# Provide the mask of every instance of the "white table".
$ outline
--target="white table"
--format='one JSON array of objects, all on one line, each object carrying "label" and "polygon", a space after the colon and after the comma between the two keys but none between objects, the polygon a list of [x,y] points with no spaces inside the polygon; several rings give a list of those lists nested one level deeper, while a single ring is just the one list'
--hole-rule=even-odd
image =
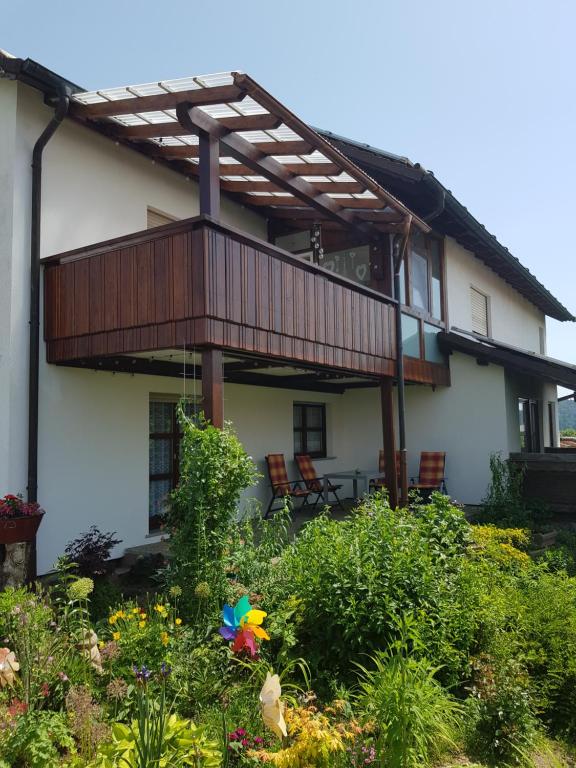
[{"label": "white table", "polygon": [[368,492],[370,480],[384,478],[384,474],[377,469],[373,470],[363,470],[357,469],[355,470],[337,471],[326,473],[323,477],[323,502],[328,505],[328,497],[330,482],[332,480],[352,480],[353,486],[353,495],[354,499],[359,499],[358,488],[358,483],[362,482],[364,486],[363,491]]}]

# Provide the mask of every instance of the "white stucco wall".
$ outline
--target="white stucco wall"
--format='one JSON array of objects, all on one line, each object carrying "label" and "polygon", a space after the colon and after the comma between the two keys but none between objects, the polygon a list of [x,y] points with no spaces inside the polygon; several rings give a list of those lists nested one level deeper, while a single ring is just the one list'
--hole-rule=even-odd
[{"label": "white stucco wall", "polygon": [[[40,574],[49,570],[67,542],[94,524],[104,531],[117,531],[123,542],[115,553],[120,556],[125,546],[136,546],[148,542],[148,414],[150,394],[180,395],[183,390],[180,380],[153,376],[135,376],[59,368],[58,375],[47,377],[43,370],[42,407],[40,411],[39,474],[40,498],[48,513],[38,534],[38,565]],[[293,463],[293,402],[321,402],[326,404],[328,448],[332,458],[317,461],[319,473],[330,469],[376,468],[382,432],[378,390],[353,390],[341,395],[227,385],[224,390],[225,419],[232,422],[248,453],[254,458],[264,477],[259,486],[246,494],[246,498],[255,498],[265,505],[270,498],[264,456],[276,452],[285,453],[290,479],[299,477]],[[187,393],[193,393],[193,383],[187,382]],[[344,495],[352,495],[349,484],[344,490]]]},{"label": "white stucco wall", "polygon": [[539,327],[545,328],[545,315],[471,253],[452,238],[445,238],[445,247],[448,308],[449,322],[451,326],[472,331],[471,320],[470,287],[474,287],[489,296],[489,319],[491,336],[496,340],[538,353],[540,349]]},{"label": "white stucco wall", "polygon": [[441,450],[447,452],[446,465],[447,487],[452,498],[466,504],[478,504],[484,496],[489,480],[489,457],[491,453],[501,451],[506,454],[508,447],[504,370],[497,366],[478,366],[473,358],[455,352],[450,359],[452,385],[448,388],[442,387],[434,391],[429,387],[408,386],[406,390],[406,415],[409,476],[417,476],[419,451]]}]

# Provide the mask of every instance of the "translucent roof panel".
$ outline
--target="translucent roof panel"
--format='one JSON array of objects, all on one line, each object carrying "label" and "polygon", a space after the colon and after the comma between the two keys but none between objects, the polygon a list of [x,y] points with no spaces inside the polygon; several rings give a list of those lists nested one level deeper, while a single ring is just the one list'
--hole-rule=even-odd
[{"label": "translucent roof panel", "polygon": [[380,227],[382,231],[392,231],[411,215],[417,226],[425,230],[430,228],[336,148],[245,74],[229,71],[97,90],[72,95],[71,115],[119,140],[195,179],[200,172],[198,154],[198,132],[205,131],[219,139],[222,187],[228,194],[263,199],[254,205],[265,211],[268,206],[284,218],[304,216],[326,217],[344,226]]}]

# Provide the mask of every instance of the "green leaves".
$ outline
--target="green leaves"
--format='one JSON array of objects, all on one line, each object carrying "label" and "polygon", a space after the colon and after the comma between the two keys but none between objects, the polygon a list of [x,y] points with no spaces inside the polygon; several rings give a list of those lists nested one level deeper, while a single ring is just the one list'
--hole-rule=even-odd
[{"label": "green leaves", "polygon": [[466,664],[466,647],[471,633],[467,626],[474,621],[465,602],[468,594],[460,589],[469,527],[461,512],[438,494],[430,504],[415,506],[410,510],[391,510],[383,498],[369,498],[349,519],[339,522],[322,515],[310,522],[280,560],[274,579],[267,585],[266,608],[271,616],[281,614],[293,595],[301,606],[296,625],[298,652],[307,657],[316,675],[339,675],[345,682],[351,680],[351,661],[385,647],[397,637],[396,617],[408,612],[416,615],[430,654],[448,669],[443,674],[458,676]]},{"label": "green leaves", "polygon": [[[183,405],[177,410],[182,431],[179,485],[172,495],[170,510],[167,517],[167,526],[171,533],[170,547],[172,556],[171,573],[173,580],[184,588],[183,601],[188,607],[195,608],[197,614],[210,614],[219,610],[226,597],[227,583],[225,568],[225,554],[236,522],[238,505],[241,493],[255,482],[258,476],[255,465],[229,426],[219,430],[208,423],[185,416]],[[195,592],[198,585],[205,583],[210,586],[210,595],[201,600]]]}]

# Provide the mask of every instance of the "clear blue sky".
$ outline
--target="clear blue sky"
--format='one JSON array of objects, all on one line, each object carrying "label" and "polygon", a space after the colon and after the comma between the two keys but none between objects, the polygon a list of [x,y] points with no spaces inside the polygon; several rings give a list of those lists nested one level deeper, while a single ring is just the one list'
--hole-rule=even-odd
[{"label": "clear blue sky", "polygon": [[[0,47],[20,57],[31,57],[87,89],[144,82],[233,69],[246,71],[309,123],[409,157],[432,170],[460,201],[572,311],[576,313],[574,212],[576,97],[576,3],[572,0],[413,0],[392,3],[387,0],[292,0],[288,2],[176,0],[99,0],[95,3],[33,0],[24,3],[1,0]],[[576,364],[576,324],[548,321],[548,354]]]}]

